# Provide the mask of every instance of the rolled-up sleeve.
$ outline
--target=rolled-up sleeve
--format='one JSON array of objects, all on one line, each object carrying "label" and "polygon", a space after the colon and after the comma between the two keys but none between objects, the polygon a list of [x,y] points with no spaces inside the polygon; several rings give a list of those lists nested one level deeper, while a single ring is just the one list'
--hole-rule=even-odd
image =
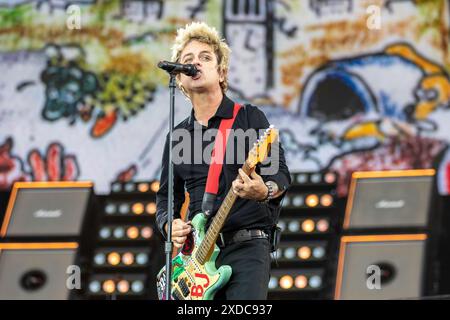
[{"label": "rolled-up sleeve", "polygon": [[[166,231],[165,233],[164,226],[168,220],[168,183],[169,161],[169,136],[167,135],[164,149],[163,153],[161,169],[160,182],[160,187],[156,195],[156,203],[157,207],[156,218],[157,226],[164,238],[167,238]],[[180,211],[183,204],[185,200],[185,196],[184,181],[176,172],[174,169],[174,210],[173,208],[174,219],[180,218]]]}]

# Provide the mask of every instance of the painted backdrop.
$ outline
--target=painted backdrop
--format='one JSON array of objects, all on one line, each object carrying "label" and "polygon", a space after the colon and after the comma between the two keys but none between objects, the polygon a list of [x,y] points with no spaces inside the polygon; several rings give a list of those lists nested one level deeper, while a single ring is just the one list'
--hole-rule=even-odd
[{"label": "painted backdrop", "polygon": [[[177,28],[193,20],[202,20],[218,28],[233,49],[229,74],[230,96],[241,102],[249,102],[262,107],[271,122],[279,128],[291,171],[337,170],[341,175],[339,194],[346,195],[350,173],[356,170],[379,170],[435,167],[439,169],[438,183],[441,194],[450,194],[450,91],[448,41],[450,8],[445,0],[290,0],[143,0],[139,1],[61,0],[0,0],[0,188],[7,189],[16,180],[95,180],[97,193],[107,193],[112,181],[144,180],[158,177],[163,144],[168,125],[168,76],[155,67],[158,60],[170,58],[170,46]],[[176,123],[185,118],[190,111],[189,102],[178,92],[177,99]]]}]

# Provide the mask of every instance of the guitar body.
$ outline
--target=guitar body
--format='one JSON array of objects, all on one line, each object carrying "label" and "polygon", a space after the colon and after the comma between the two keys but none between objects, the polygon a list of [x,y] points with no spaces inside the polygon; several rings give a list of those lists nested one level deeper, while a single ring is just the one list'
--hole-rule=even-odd
[{"label": "guitar body", "polygon": [[[217,270],[215,262],[220,250],[218,246],[214,244],[207,256],[205,263],[201,264],[196,257],[197,250],[205,237],[206,232],[205,227],[207,220],[206,214],[200,213],[193,218],[192,223],[193,230],[186,241],[181,251],[172,261],[172,270],[171,281],[172,285],[171,292],[171,299],[178,300],[212,300],[217,291],[225,285],[229,280],[232,273],[231,267],[226,265],[222,266]],[[166,271],[164,266],[157,275],[157,283],[158,295],[160,300],[165,300],[165,287]]]}]

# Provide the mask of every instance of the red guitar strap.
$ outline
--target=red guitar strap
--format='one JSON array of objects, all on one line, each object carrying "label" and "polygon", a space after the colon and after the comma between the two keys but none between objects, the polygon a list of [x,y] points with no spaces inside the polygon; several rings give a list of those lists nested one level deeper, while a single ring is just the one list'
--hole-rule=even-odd
[{"label": "red guitar strap", "polygon": [[225,159],[225,153],[229,135],[233,124],[238,113],[242,105],[235,103],[233,113],[233,117],[229,119],[222,119],[219,126],[219,130],[215,139],[214,146],[211,157],[205,191],[202,204],[202,211],[206,214],[210,214],[212,211],[219,187],[219,179]]}]

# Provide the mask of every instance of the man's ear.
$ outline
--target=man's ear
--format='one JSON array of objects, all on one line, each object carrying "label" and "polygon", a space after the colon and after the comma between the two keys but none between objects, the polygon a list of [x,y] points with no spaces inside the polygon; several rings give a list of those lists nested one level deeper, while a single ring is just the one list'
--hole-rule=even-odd
[{"label": "man's ear", "polygon": [[226,71],[221,69],[217,70],[219,71],[219,82],[221,83],[225,81],[226,73]]}]

